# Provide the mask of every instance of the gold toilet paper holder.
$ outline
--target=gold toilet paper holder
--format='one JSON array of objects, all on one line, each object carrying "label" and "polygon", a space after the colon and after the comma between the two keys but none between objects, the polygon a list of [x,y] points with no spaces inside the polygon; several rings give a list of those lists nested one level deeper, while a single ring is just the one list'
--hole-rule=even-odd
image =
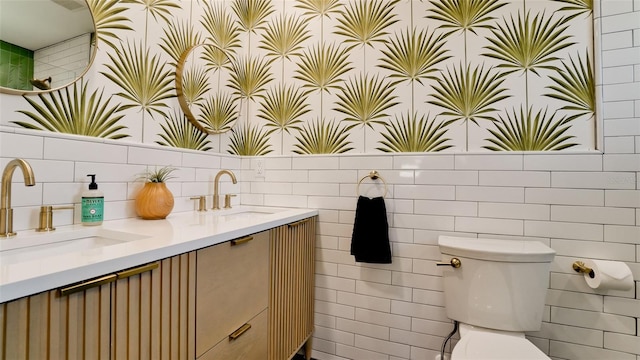
[{"label": "gold toilet paper holder", "polygon": [[590,278],[594,278],[595,276],[594,270],[585,265],[585,263],[581,261],[575,261],[572,266],[573,270],[580,273],[588,274]]}]

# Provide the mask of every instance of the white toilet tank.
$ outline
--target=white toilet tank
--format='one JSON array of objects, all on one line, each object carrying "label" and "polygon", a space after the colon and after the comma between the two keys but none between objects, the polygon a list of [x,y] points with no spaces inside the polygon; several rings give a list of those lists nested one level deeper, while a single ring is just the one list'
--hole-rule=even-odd
[{"label": "white toilet tank", "polygon": [[460,268],[442,267],[443,273],[446,313],[448,317],[459,322],[492,329],[511,331],[538,331],[541,326],[546,294],[549,283],[549,272],[550,264],[556,252],[541,242],[471,238],[440,236],[438,241],[444,262],[449,262],[454,257],[460,260]]}]

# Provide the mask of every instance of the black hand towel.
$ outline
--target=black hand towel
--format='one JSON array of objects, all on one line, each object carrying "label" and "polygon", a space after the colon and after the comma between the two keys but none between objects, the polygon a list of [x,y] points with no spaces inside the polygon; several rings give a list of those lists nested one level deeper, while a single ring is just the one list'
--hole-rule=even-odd
[{"label": "black hand towel", "polygon": [[385,203],[383,197],[369,198],[363,196],[359,196],[357,204],[354,226],[351,245],[351,254],[354,255],[357,262],[376,263],[391,263],[392,261],[388,232],[388,226]]}]

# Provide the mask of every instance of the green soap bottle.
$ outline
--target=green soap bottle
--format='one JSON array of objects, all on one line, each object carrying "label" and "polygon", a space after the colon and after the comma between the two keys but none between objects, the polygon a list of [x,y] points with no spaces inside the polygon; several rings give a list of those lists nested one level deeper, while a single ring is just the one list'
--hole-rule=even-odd
[{"label": "green soap bottle", "polygon": [[91,182],[89,185],[88,190],[84,191],[82,195],[81,210],[81,224],[90,226],[101,225],[103,221],[104,203],[104,196],[102,192],[98,190],[98,185],[95,181],[95,174],[89,174],[88,177],[91,177]]}]

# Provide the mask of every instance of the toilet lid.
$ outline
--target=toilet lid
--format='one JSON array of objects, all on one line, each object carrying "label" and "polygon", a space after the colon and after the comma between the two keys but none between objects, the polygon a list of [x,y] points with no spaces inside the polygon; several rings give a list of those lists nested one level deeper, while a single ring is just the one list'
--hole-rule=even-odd
[{"label": "toilet lid", "polygon": [[452,360],[512,360],[516,359],[521,360],[550,360],[550,358],[534,345],[525,338],[511,335],[488,332],[470,331],[461,338],[453,349],[452,356]]}]

